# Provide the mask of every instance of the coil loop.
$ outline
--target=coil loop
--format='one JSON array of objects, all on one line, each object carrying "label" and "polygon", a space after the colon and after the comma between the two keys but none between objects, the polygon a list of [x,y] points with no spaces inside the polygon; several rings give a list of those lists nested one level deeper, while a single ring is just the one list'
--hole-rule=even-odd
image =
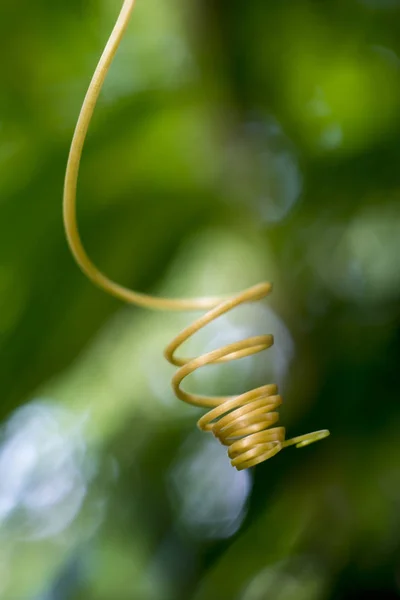
[{"label": "coil loop", "polygon": [[231,361],[258,353],[271,347],[274,343],[273,336],[268,334],[248,338],[238,342],[229,344],[195,358],[176,357],[176,350],[195,333],[219,317],[242,304],[259,300],[270,294],[272,287],[270,283],[265,282],[252,287],[217,305],[182,331],[166,348],[164,355],[171,364],[180,367],[172,379],[172,387],[178,398],[187,403],[212,409],[198,420],[198,427],[204,431],[211,431],[218,440],[227,447],[232,466],[239,470],[246,469],[271,458],[286,446],[295,445],[300,448],[329,436],[329,430],[322,430],[285,440],[285,427],[272,427],[279,419],[277,408],[283,403],[276,384],[265,385],[237,396],[204,396],[186,392],[180,386],[184,378],[203,366]]},{"label": "coil loop", "polygon": [[63,202],[63,214],[66,237],[71,251],[78,265],[90,280],[109,294],[125,302],[150,309],[174,311],[193,310],[208,310],[205,314],[179,334],[166,348],[165,355],[168,361],[179,368],[172,380],[173,388],[178,398],[190,404],[212,409],[197,422],[200,429],[212,432],[226,447],[233,466],[240,470],[253,466],[272,457],[285,447],[294,444],[301,447],[322,439],[330,434],[326,429],[285,441],[285,428],[272,426],[278,421],[277,409],[282,401],[276,385],[266,385],[235,397],[209,397],[188,393],[181,389],[180,384],[184,378],[202,366],[228,362],[266,350],[273,345],[273,335],[261,335],[230,344],[196,358],[180,358],[175,355],[176,350],[191,336],[212,321],[241,304],[261,300],[270,293],[272,286],[268,283],[258,284],[226,300],[212,297],[189,299],[156,298],[124,287],[110,279],[95,266],[85,251],[78,230],[76,212],[76,197],[78,176],[84,143],[98,98],[107,74],[127,27],[136,0],[124,0],[121,10],[93,76],[80,111],[72,141],[66,169]]}]

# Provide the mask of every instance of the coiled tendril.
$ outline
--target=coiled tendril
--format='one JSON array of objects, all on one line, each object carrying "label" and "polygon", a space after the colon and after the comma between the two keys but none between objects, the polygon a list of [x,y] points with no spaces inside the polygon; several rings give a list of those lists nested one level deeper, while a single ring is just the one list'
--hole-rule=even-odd
[{"label": "coiled tendril", "polygon": [[203,396],[184,391],[180,386],[183,379],[202,366],[227,362],[258,353],[271,347],[273,343],[273,335],[260,335],[230,344],[195,358],[176,357],[176,350],[191,336],[215,319],[242,304],[262,300],[272,291],[271,283],[260,283],[229,298],[206,297],[193,299],[180,299],[158,298],[132,291],[110,280],[91,261],[82,244],[78,230],[76,214],[76,197],[78,176],[83,147],[91,119],[104,81],[128,24],[136,0],[125,0],[116,23],[95,71],[84,100],[73,136],[66,171],[63,204],[63,213],[66,235],[72,254],[82,270],[91,281],[110,294],[126,302],[153,309],[178,311],[203,309],[208,311],[182,331],[166,348],[165,355],[168,361],[179,368],[172,379],[172,386],[178,398],[190,404],[212,409],[198,420],[199,429],[210,431],[227,447],[231,463],[238,471],[253,466],[272,457],[285,447],[291,445],[303,447],[330,435],[327,429],[286,440],[284,427],[273,427],[279,418],[276,410],[282,402],[275,384],[262,386],[240,395],[231,397]]}]

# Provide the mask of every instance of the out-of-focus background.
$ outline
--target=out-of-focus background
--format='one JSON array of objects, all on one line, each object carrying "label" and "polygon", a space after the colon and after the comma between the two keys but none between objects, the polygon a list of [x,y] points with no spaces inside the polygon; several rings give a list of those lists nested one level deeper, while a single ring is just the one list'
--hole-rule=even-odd
[{"label": "out-of-focus background", "polygon": [[121,4],[119,0],[2,0],[0,8],[0,345],[1,349],[0,512],[0,599],[8,600],[337,600],[355,598],[397,598],[400,594],[400,412],[399,408],[400,224],[400,2],[396,0],[306,1],[140,0],[104,89],[85,148],[79,190],[79,218],[83,239],[96,262],[117,281],[147,293],[192,296],[233,292],[266,279],[274,282],[274,294],[266,301],[236,310],[196,335],[186,351],[195,355],[250,335],[273,332],[276,346],[264,354],[197,372],[187,385],[198,393],[235,394],[265,383],[278,382],[285,401],[280,416],[289,436],[329,427],[332,436],[303,450],[288,449],[250,471],[238,472],[231,468],[224,448],[194,425],[201,411],[178,402],[169,386],[174,369],[163,360],[163,347],[198,314],[155,313],[123,305],[92,286],[75,266],[65,243],[61,214],[62,185],[69,144],[83,95]]}]

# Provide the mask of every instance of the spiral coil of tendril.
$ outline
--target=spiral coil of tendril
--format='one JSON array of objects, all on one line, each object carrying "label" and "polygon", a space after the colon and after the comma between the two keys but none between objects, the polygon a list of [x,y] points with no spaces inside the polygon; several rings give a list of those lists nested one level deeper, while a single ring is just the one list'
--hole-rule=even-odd
[{"label": "spiral coil of tendril", "polygon": [[214,320],[231,310],[244,303],[260,300],[269,294],[272,288],[271,283],[262,283],[248,289],[221,303],[185,328],[167,347],[164,354],[171,364],[180,367],[173,377],[172,384],[173,389],[178,398],[190,404],[202,407],[208,407],[212,409],[199,419],[198,426],[202,431],[211,431],[220,442],[227,447],[232,466],[239,470],[251,467],[272,457],[285,447],[295,445],[300,448],[329,436],[329,430],[322,430],[285,440],[285,427],[273,427],[280,417],[276,410],[283,401],[275,384],[261,386],[238,396],[218,397],[202,396],[184,391],[180,386],[183,379],[201,367],[235,360],[261,352],[271,347],[274,342],[272,335],[262,335],[248,338],[222,347],[195,358],[180,358],[175,355],[178,348],[193,335]]},{"label": "spiral coil of tendril", "polygon": [[76,198],[78,175],[83,148],[90,122],[104,81],[126,29],[136,0],[125,0],[113,30],[97,66],[83,103],[72,140],[66,171],[63,201],[63,213],[66,236],[73,256],[82,270],[91,281],[111,295],[126,302],[150,309],[175,311],[204,309],[208,311],[178,335],[166,348],[165,355],[168,361],[179,368],[172,380],[173,388],[178,398],[190,404],[212,409],[197,421],[200,429],[212,432],[226,447],[233,466],[240,470],[253,466],[272,457],[285,447],[291,445],[302,447],[329,436],[329,431],[323,430],[286,440],[284,427],[272,427],[278,420],[277,409],[282,401],[276,385],[266,385],[234,397],[208,397],[185,392],[180,386],[183,379],[202,366],[227,362],[258,353],[271,347],[273,343],[273,335],[261,335],[230,344],[196,358],[178,358],[175,351],[191,336],[212,321],[243,303],[261,300],[271,292],[270,283],[261,283],[225,300],[218,298],[177,299],[157,298],[128,289],[112,281],[97,268],[87,255],[78,232],[76,212]]}]

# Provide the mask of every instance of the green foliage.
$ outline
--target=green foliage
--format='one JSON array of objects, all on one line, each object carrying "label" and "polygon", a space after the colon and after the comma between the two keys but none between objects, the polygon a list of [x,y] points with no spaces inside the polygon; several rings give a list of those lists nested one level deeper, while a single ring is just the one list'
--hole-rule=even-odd
[{"label": "green foliage", "polygon": [[395,2],[375,7],[367,0],[317,3],[305,0],[195,3],[178,0],[137,0],[137,9],[102,94],[85,149],[79,191],[79,217],[82,236],[96,263],[115,279],[138,290],[175,296],[229,293],[268,278],[274,282],[274,294],[265,306],[251,306],[198,335],[187,352],[194,355],[249,334],[274,333],[276,346],[265,355],[203,370],[187,384],[199,392],[234,393],[277,380],[285,398],[280,417],[290,435],[328,427],[332,437],[307,449],[286,451],[247,474],[232,471],[224,449],[194,429],[198,411],[177,401],[170,390],[171,367],[162,359],[163,347],[193,316],[152,313],[124,306],[95,289],[76,268],[65,244],[61,214],[63,176],[70,139],[83,95],[118,9],[116,1],[2,1],[0,8],[1,89],[0,94],[0,374],[2,385],[0,452],[0,598],[7,600],[184,600],[339,599],[354,589],[399,592],[399,414],[396,371],[399,354],[399,132],[400,42],[397,34],[400,6]]}]

